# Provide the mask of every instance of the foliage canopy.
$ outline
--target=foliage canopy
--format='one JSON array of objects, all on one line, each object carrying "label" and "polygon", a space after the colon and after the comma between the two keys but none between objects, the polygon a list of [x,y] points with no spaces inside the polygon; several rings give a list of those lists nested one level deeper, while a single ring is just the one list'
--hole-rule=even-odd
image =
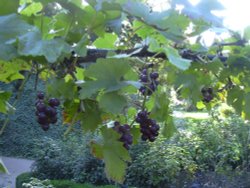
[{"label": "foliage canopy", "polygon": [[[214,106],[224,102],[233,107],[246,120],[250,120],[250,50],[248,42],[250,34],[249,28],[245,29],[244,36],[223,27],[222,20],[210,12],[217,10],[221,10],[223,6],[216,0],[203,0],[194,7],[188,0],[175,0],[169,1],[169,8],[161,12],[156,12],[143,0],[90,0],[82,2],[81,0],[6,0],[1,2],[0,11],[0,81],[7,84],[16,80],[30,78],[21,72],[25,71],[31,74],[35,74],[46,82],[48,95],[60,98],[63,109],[63,120],[65,124],[69,124],[69,131],[76,122],[80,122],[84,131],[94,131],[99,130],[104,139],[91,142],[92,151],[95,156],[104,160],[106,172],[109,178],[119,182],[123,182],[126,168],[126,162],[130,161],[129,153],[118,140],[120,135],[109,127],[116,121],[130,125],[134,144],[138,142],[140,135],[139,125],[134,121],[136,112],[147,109],[150,113],[150,117],[155,119],[160,124],[163,135],[170,137],[176,129],[172,121],[172,112],[170,106],[170,88],[178,89],[181,97],[188,99],[200,109],[205,108],[210,109]],[[150,96],[144,96],[137,91],[143,84],[139,81],[139,73],[145,66],[160,73],[158,89]],[[203,33],[209,30],[215,32],[219,35],[226,32],[230,36],[223,40],[215,39],[213,45],[208,47],[203,44]],[[0,112],[7,114],[14,109],[8,101],[12,94],[0,88]],[[206,92],[213,95],[207,99]],[[182,5],[182,10],[178,9],[176,5]],[[153,68],[149,63],[153,63]],[[229,52],[225,54],[225,50]]]}]

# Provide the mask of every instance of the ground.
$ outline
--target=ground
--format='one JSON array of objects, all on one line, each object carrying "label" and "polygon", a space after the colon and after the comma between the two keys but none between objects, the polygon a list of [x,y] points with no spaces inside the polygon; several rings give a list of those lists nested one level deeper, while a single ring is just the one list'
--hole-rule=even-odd
[{"label": "ground", "polygon": [[0,157],[3,161],[9,172],[9,174],[0,174],[0,187],[3,188],[15,188],[15,181],[17,176],[24,172],[26,172],[30,171],[31,166],[34,161],[30,160],[22,159],[7,157]]}]

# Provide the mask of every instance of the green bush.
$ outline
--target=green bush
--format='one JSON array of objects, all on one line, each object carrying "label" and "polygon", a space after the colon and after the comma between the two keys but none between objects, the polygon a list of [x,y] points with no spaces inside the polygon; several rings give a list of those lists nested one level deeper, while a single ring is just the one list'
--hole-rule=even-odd
[{"label": "green bush", "polygon": [[31,182],[30,181],[33,176],[34,175],[30,172],[25,172],[27,173],[23,173],[16,177],[16,188],[23,188],[22,184],[25,183]]},{"label": "green bush", "polygon": [[[184,175],[192,177],[197,168],[195,163],[190,156],[189,152],[186,148],[173,144],[168,143],[166,140],[159,138],[155,143],[142,144],[140,150],[143,150],[144,146],[145,150],[140,153],[136,156],[134,156],[132,162],[128,168],[127,176],[126,179],[126,183],[131,186],[142,187],[163,187],[169,186],[173,184],[180,183],[177,178]],[[145,149],[148,147],[147,145],[151,145],[149,149]]]},{"label": "green bush", "polygon": [[[62,139],[66,127],[63,127],[61,121],[61,117],[59,117],[59,120],[56,126],[52,126],[47,132],[44,132],[36,121],[35,110],[36,92],[34,88],[35,84],[35,78],[36,77],[32,76],[25,86],[25,87],[16,104],[16,110],[14,114],[10,116],[10,121],[6,128],[1,136],[0,145],[0,156],[14,156],[22,158],[28,158],[33,159],[36,157],[37,149],[37,143],[39,143],[46,137],[50,138],[54,140],[58,140]],[[13,91],[13,85],[0,83],[0,87],[8,91]],[[38,90],[44,90],[44,83],[40,80],[37,87]],[[0,114],[0,124],[2,125],[6,118],[5,115]],[[13,103],[17,94],[14,90],[10,103]]]},{"label": "green bush", "polygon": [[37,159],[33,167],[34,174],[41,179],[71,179],[77,182],[81,183],[88,182],[97,185],[104,185],[109,183],[106,177],[104,170],[104,163],[100,160],[93,157],[88,146],[89,141],[93,135],[87,135],[84,137],[78,137],[72,134],[68,136],[66,140],[62,141],[55,141],[51,139],[47,139],[42,142],[40,147],[43,148],[37,155]]},{"label": "green bush", "polygon": [[52,185],[56,188],[118,188],[115,186],[111,185],[97,186],[87,183],[82,184],[78,183],[68,180],[52,180],[50,181]]}]

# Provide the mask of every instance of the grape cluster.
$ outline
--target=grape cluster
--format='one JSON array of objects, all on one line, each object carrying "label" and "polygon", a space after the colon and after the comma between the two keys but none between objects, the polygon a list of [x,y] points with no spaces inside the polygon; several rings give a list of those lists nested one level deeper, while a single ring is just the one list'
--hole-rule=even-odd
[{"label": "grape cluster", "polygon": [[156,137],[158,136],[160,127],[159,126],[156,122],[155,120],[149,118],[149,112],[145,111],[140,111],[137,115],[135,121],[140,124],[140,131],[142,134],[141,139],[144,141],[149,140],[151,142],[155,141]]},{"label": "grape cluster", "polygon": [[60,104],[60,102],[58,99],[54,98],[50,98],[46,103],[44,94],[41,92],[40,91],[37,95],[37,100],[35,104],[36,106],[36,111],[37,121],[41,126],[41,128],[45,131],[47,131],[49,129],[50,123],[54,125],[57,121],[57,113],[56,106],[57,108]]},{"label": "grape cluster", "polygon": [[156,90],[159,83],[159,81],[157,80],[159,76],[160,75],[156,72],[149,72],[147,68],[145,68],[141,71],[140,78],[140,82],[144,85],[140,87],[139,91],[144,95],[148,95],[148,96],[152,95],[152,93]]},{"label": "grape cluster", "polygon": [[121,134],[121,138],[120,136],[119,141],[121,141],[122,142],[124,147],[128,150],[133,141],[133,138],[130,132],[130,126],[128,124],[120,125],[120,123],[116,121],[114,124],[114,125],[113,129],[120,134]]},{"label": "grape cluster", "polygon": [[213,89],[211,87],[205,88],[206,87],[202,88],[201,92],[203,96],[203,102],[209,103],[214,97],[213,94]]}]

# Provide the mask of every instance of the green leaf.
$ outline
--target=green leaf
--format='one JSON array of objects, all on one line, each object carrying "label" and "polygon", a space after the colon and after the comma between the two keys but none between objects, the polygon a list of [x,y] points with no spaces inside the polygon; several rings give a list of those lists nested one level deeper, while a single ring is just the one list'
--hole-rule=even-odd
[{"label": "green leaf", "polygon": [[245,119],[246,119],[250,120],[250,93],[249,92],[245,94],[245,100],[244,111]]},{"label": "green leaf", "polygon": [[17,37],[22,35],[26,33],[35,29],[36,28],[32,26],[21,20],[20,16],[19,16],[15,14],[10,14],[12,15],[0,16],[0,43],[4,43],[8,42],[9,43],[13,43],[15,42]]},{"label": "green leaf", "polygon": [[250,26],[246,27],[244,30],[244,34],[243,35],[244,39],[249,40],[250,40]]},{"label": "green leaf", "polygon": [[87,52],[87,50],[86,46],[88,42],[88,39],[86,35],[84,35],[81,39],[76,45],[74,48],[75,53],[78,55],[83,57],[86,56]]},{"label": "green leaf", "polygon": [[126,97],[117,93],[118,92],[109,92],[104,94],[100,97],[99,104],[100,108],[108,112],[110,112],[114,114],[118,114],[122,112],[122,111],[126,105],[127,104]]},{"label": "green leaf", "polygon": [[177,67],[182,70],[187,70],[190,66],[192,61],[187,59],[183,59],[179,54],[177,50],[171,47],[166,47],[164,50],[165,53],[168,58],[169,62]]},{"label": "green leaf", "polygon": [[12,61],[1,61],[0,59],[0,81],[5,83],[9,83],[15,80],[19,79],[23,79],[25,77],[19,72],[22,70],[29,70],[30,68],[29,64],[28,63],[24,61],[19,59],[16,59]]},{"label": "green leaf", "polygon": [[22,15],[30,16],[32,15],[36,15],[36,13],[37,13],[43,9],[43,8],[42,4],[38,2],[39,3],[33,2],[26,7],[20,12]]},{"label": "green leaf", "polygon": [[215,10],[223,10],[224,8],[221,3],[217,0],[203,0],[199,2],[196,6],[194,6],[187,0],[173,0],[172,3],[172,8],[175,8],[176,5],[184,5],[183,10],[182,8],[182,13],[186,15],[192,19],[198,20],[202,19],[207,22],[209,23],[213,23],[216,26],[222,26],[222,19],[212,13]]},{"label": "green leaf", "polygon": [[117,39],[117,35],[112,33],[105,33],[103,37],[100,37],[95,40],[93,44],[95,46],[98,48],[116,49],[115,44],[115,43]]},{"label": "green leaf", "polygon": [[19,5],[19,0],[1,0],[0,13],[0,15],[5,15],[13,13],[17,13],[17,12]]},{"label": "green leaf", "polygon": [[162,133],[164,137],[168,139],[172,137],[177,130],[174,124],[172,116],[168,115],[166,119],[166,121],[163,128]]},{"label": "green leaf", "polygon": [[11,93],[3,91],[0,90],[0,112],[3,113],[7,113],[7,109],[8,105],[7,107],[7,102],[11,96]]},{"label": "green leaf", "polygon": [[157,93],[153,96],[152,96],[150,100],[152,100],[151,102],[153,105],[153,107],[151,111],[150,116],[154,119],[161,122],[165,121],[168,116],[170,112],[169,111],[169,105],[170,101],[169,100],[169,96],[165,93],[161,92],[163,93]]},{"label": "green leaf", "polygon": [[96,130],[98,126],[102,123],[101,112],[98,105],[95,101],[85,100],[83,102],[84,111],[81,116],[81,121],[82,129],[85,131],[92,131]]},{"label": "green leaf", "polygon": [[48,86],[47,84],[47,89],[48,93],[49,93],[54,97],[60,98],[63,97],[64,99],[68,99],[70,100],[74,99],[76,92],[77,89],[75,83],[71,80],[65,81],[65,79],[54,78],[50,80]]},{"label": "green leaf", "polygon": [[101,131],[103,138],[103,142],[102,144],[96,143],[92,143],[92,150],[93,154],[100,158],[101,156],[104,160],[105,164],[105,171],[107,175],[107,177],[119,183],[123,183],[126,173],[127,164],[125,163],[131,161],[131,159],[127,150],[123,147],[121,142],[117,140],[120,138],[120,135],[112,129],[108,129],[104,127],[101,130]]},{"label": "green leaf", "polygon": [[241,113],[243,109],[244,92],[243,90],[238,87],[234,87],[234,88],[228,91],[227,98],[227,103],[232,106],[233,106],[237,113],[241,115]]},{"label": "green leaf", "polygon": [[41,35],[41,33],[37,30],[34,32],[29,32],[19,38],[18,49],[19,54],[21,55],[28,56],[44,56],[47,60],[48,62],[52,63],[56,62],[59,57],[63,54],[65,53],[66,54],[70,53],[71,49],[71,48],[63,39],[59,38],[57,38],[49,40],[42,40]]},{"label": "green leaf", "polygon": [[0,44],[0,59],[7,61],[8,61],[15,58],[18,55],[17,52],[16,48],[14,46],[7,44]]},{"label": "green leaf", "polygon": [[123,76],[130,70],[129,61],[125,59],[115,59],[109,58],[107,59],[98,59],[96,63],[92,65],[86,70],[85,75],[87,77],[94,79],[94,81],[87,81],[81,85],[80,96],[81,99],[89,98],[92,95],[98,91],[102,90],[103,89],[107,92],[117,91],[118,90],[130,84],[123,81]]},{"label": "green leaf", "polygon": [[9,173],[2,160],[1,158],[0,161],[0,173]]}]

